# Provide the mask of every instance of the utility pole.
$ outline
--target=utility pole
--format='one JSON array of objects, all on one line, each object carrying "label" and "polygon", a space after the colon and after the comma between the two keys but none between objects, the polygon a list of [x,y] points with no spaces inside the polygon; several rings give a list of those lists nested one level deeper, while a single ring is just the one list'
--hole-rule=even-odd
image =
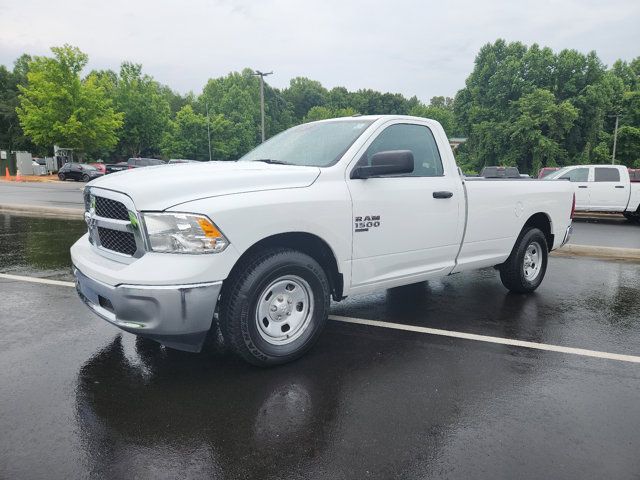
[{"label": "utility pole", "polygon": [[208,102],[205,103],[206,108],[207,124],[208,144],[209,157],[209,161],[212,161],[211,142],[210,130],[209,113],[208,106]]},{"label": "utility pole", "polygon": [[616,164],[615,163],[615,159],[617,143],[617,137],[619,121],[620,114],[616,114],[615,117],[614,139],[613,145],[612,160],[612,165]]},{"label": "utility pole", "polygon": [[266,141],[265,140],[265,119],[264,96],[264,77],[273,74],[273,72],[262,72],[257,69],[253,75],[260,77],[260,92],[261,114],[261,134],[262,142]]}]

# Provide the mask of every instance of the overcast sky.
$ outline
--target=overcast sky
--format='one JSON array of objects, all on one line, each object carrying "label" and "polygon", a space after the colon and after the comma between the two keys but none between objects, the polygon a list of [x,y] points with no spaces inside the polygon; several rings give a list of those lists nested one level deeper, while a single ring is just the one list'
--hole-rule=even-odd
[{"label": "overcast sky", "polygon": [[640,55],[640,0],[625,0],[449,1],[411,0],[375,1],[323,0],[189,0],[172,2],[160,0],[111,0],[104,2],[73,0],[0,0],[0,63],[10,66],[21,53],[48,54],[48,47],[71,43],[90,55],[89,68],[118,68],[121,61],[127,60],[143,64],[144,71],[181,92],[193,91],[199,93],[207,79],[247,67],[276,72],[268,80],[273,86],[284,87],[292,77],[304,76],[319,80],[327,87],[344,86],[350,89],[367,88],[415,95],[426,102],[433,95],[454,95],[472,69],[474,57],[481,46],[498,38],[546,45],[556,50],[571,48],[584,52],[596,50],[603,62],[609,65],[618,58],[629,60]]}]

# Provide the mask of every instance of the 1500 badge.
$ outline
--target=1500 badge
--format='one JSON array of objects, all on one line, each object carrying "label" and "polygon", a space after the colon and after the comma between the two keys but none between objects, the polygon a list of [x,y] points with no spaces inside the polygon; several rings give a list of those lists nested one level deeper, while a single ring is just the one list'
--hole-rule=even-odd
[{"label": "1500 badge", "polygon": [[369,231],[370,228],[375,228],[380,226],[381,222],[381,217],[378,215],[372,215],[370,216],[357,216],[354,218],[355,228],[355,232],[364,232]]}]

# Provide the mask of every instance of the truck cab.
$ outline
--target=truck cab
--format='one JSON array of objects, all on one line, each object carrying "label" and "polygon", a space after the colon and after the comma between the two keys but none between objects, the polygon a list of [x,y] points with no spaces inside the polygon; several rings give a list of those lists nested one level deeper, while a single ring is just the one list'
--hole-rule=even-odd
[{"label": "truck cab", "polygon": [[640,185],[635,184],[631,181],[628,169],[624,166],[618,165],[577,165],[565,167],[547,176],[543,180],[568,180],[573,187],[576,197],[576,210],[581,211],[608,212],[636,212],[640,199]]}]

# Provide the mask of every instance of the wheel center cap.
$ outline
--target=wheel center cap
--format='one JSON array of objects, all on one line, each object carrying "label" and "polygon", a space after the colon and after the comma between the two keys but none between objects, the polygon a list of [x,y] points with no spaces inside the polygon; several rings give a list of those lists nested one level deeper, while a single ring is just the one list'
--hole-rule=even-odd
[{"label": "wheel center cap", "polygon": [[270,305],[269,314],[272,320],[277,322],[282,320],[290,314],[290,310],[289,306],[291,302],[287,296],[277,296],[272,300]]}]

